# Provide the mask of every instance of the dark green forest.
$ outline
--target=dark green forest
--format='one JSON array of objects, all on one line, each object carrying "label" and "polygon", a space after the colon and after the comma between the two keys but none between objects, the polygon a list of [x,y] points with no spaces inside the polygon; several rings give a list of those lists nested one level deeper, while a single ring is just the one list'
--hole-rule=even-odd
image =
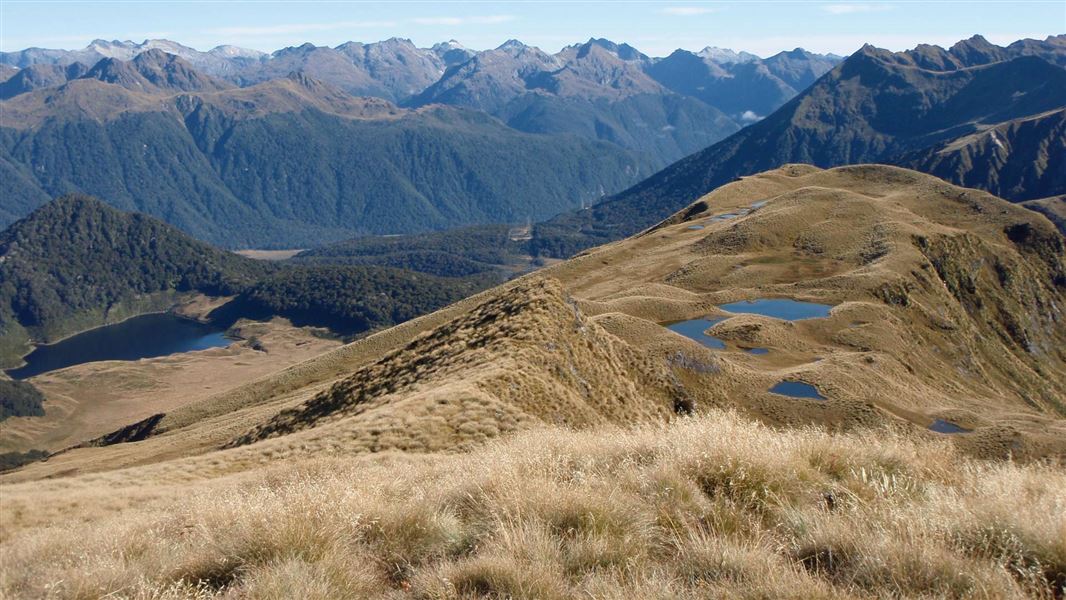
[{"label": "dark green forest", "polygon": [[[349,244],[364,254],[368,264],[274,263],[249,259],[203,243],[150,216],[122,212],[86,195],[69,195],[50,202],[0,234],[0,363],[13,367],[32,342],[47,342],[75,332],[143,312],[167,309],[184,291],[235,298],[209,316],[224,326],[243,318],[287,317],[297,324],[327,327],[345,336],[392,325],[436,309],[502,281],[502,275],[493,265],[509,256],[501,241],[507,234],[490,227],[441,246],[456,254],[441,253],[442,263],[430,266],[444,275],[371,264],[375,259],[387,264],[390,260],[416,267],[416,261],[404,261],[392,237]],[[433,235],[412,249],[433,248]],[[474,266],[450,267],[445,263],[466,260]]]},{"label": "dark green forest", "polygon": [[0,340],[20,347],[27,337],[46,342],[104,321],[115,308],[137,312],[154,295],[164,292],[199,292],[212,295],[234,295],[275,268],[271,265],[253,261],[212,247],[146,215],[124,213],[88,196],[71,195],[56,199],[0,233]]},{"label": "dark green forest", "polygon": [[44,459],[49,456],[48,452],[34,449],[24,452],[14,452],[0,453],[0,471],[10,470],[32,462]]},{"label": "dark green forest", "polygon": [[41,416],[45,415],[43,405],[44,395],[29,383],[0,378],[0,422],[10,417],[29,416]]},{"label": "dark green forest", "polygon": [[299,264],[334,264],[375,265],[406,269],[446,277],[464,277],[481,273],[496,272],[506,267],[520,263],[527,259],[528,251],[527,242],[511,241],[508,236],[509,227],[502,225],[481,225],[459,228],[447,231],[401,236],[373,236],[356,238],[305,251],[292,258],[292,262]]},{"label": "dark green forest", "polygon": [[181,120],[166,112],[129,112],[101,122],[76,115],[58,115],[27,131],[0,125],[0,166],[5,198],[0,225],[6,225],[52,197],[75,192],[93,195],[118,208],[146,213],[176,226],[195,237],[226,248],[286,248],[315,246],[359,235],[413,233],[481,223],[504,223],[543,219],[621,189],[651,172],[649,161],[608,143],[587,140],[574,135],[537,135],[517,131],[486,115],[454,108],[426,109],[397,120],[364,120],[345,118],[313,109],[244,119],[207,105],[189,103]]},{"label": "dark green forest", "polygon": [[435,310],[497,283],[496,278],[490,274],[453,278],[440,277],[411,271],[377,266],[319,265],[286,267],[247,288],[235,299],[212,314],[212,318],[224,321],[237,317],[264,318],[274,315],[286,317],[299,326],[309,325],[327,327],[340,335],[353,335],[396,324]]}]

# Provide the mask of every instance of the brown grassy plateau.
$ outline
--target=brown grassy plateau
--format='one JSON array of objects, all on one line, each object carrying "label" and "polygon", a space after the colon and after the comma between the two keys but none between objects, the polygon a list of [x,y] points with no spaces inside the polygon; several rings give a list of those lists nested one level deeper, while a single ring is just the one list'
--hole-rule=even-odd
[{"label": "brown grassy plateau", "polygon": [[[794,164],[722,187],[648,232],[586,253],[414,320],[216,393],[203,393],[171,409],[144,441],[70,450],[1,477],[0,593],[12,597],[454,598],[813,597],[1061,597],[1066,580],[1066,314],[1066,271],[1062,237],[1046,218],[988,195],[906,170],[872,165],[823,170]],[[757,298],[788,298],[834,305],[829,317],[791,322],[744,313],[710,329],[727,347],[713,351],[659,324],[723,313],[720,304]],[[826,400],[789,398],[768,391],[782,379],[814,384]],[[936,418],[970,430],[949,436],[926,430]]]}]

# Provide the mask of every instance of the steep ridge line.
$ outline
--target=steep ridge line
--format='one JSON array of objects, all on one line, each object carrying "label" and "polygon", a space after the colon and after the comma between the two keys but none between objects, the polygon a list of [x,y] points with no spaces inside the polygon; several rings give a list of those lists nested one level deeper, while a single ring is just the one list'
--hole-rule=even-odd
[{"label": "steep ridge line", "polygon": [[[132,444],[75,450],[4,476],[5,481],[34,479],[48,473],[127,469],[119,474],[196,480],[257,469],[274,462],[322,453],[428,452],[467,449],[506,432],[555,423],[577,426],[662,422],[682,413],[727,408],[777,426],[817,425],[842,429],[895,429],[916,434],[941,419],[971,431],[951,437],[960,448],[981,457],[1066,457],[1063,393],[1066,388],[1066,284],[1062,237],[1044,217],[980,191],[954,187],[933,177],[898,168],[872,165],[822,170],[806,165],[791,165],[723,186],[646,234],[610,244],[308,362],[231,393],[166,415],[148,438]],[[719,305],[753,298],[788,298],[833,305],[829,317],[792,322],[756,315],[735,315],[713,327],[725,350],[710,350],[661,326],[664,322],[723,315]],[[769,391],[783,379],[814,385],[827,400],[792,399]],[[718,221],[714,217],[756,205],[749,213]],[[748,354],[751,347],[769,348],[768,355]]]},{"label": "steep ridge line", "polygon": [[[478,306],[461,317],[424,334],[336,384],[298,408],[284,411],[265,425],[235,440],[233,445],[241,445],[372,412],[391,402],[404,402],[406,415],[415,408],[417,396],[434,396],[429,390],[452,385],[452,394],[463,395],[457,384],[474,396],[479,392],[496,398],[496,411],[516,412],[543,422],[575,426],[606,422],[621,424],[661,419],[688,405],[682,391],[674,386],[664,365],[654,364],[583,317],[577,307],[567,303],[559,284],[548,279],[521,284]],[[449,425],[460,431],[464,422],[486,428],[486,416],[474,420],[460,415]],[[399,435],[400,431],[383,431],[380,436]],[[514,426],[499,424],[502,432]]]}]

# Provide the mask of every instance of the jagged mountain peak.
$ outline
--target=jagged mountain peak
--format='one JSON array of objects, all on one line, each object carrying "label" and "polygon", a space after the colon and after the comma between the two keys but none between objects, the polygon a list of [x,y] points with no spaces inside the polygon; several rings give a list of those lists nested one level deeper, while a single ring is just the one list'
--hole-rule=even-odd
[{"label": "jagged mountain peak", "polygon": [[516,39],[509,39],[498,46],[495,50],[509,52],[518,52],[533,48]]},{"label": "jagged mountain peak", "polygon": [[199,53],[195,49],[174,41],[166,39],[146,39],[135,47],[141,52],[154,49],[162,50],[168,53],[184,57],[189,55]]},{"label": "jagged mountain peak", "polygon": [[129,40],[107,40],[98,38],[91,41],[86,47],[86,49],[97,49],[110,50],[115,48],[130,49],[135,48],[137,44]]},{"label": "jagged mountain peak", "polygon": [[795,59],[802,59],[814,56],[814,54],[800,47],[797,47],[792,50],[779,52],[775,57],[785,57]]},{"label": "jagged mountain peak", "polygon": [[862,45],[859,49],[850,56],[860,55],[871,56],[879,56],[886,53],[891,54],[891,51],[878,47],[868,42]]},{"label": "jagged mountain peak", "polygon": [[675,92],[695,97],[722,110],[740,123],[746,123],[766,115],[791,98],[837,64],[838,60],[800,50],[780,53],[765,59],[747,53],[709,47],[697,53],[679,50],[649,66],[647,72],[658,82]]},{"label": "jagged mountain peak", "polygon": [[332,48],[327,46],[316,46],[309,44],[275,51],[269,59],[252,65],[240,72],[241,83],[245,85],[259,83],[274,78],[284,77],[291,71],[304,71],[315,78],[326,81],[352,95],[381,97],[392,102],[402,102],[439,79],[444,70],[445,63],[433,51],[417,48],[409,39],[392,38],[380,42],[368,43],[349,41]]},{"label": "jagged mountain peak", "polygon": [[444,67],[448,68],[456,66],[465,62],[477,54],[476,52],[467,48],[457,41],[453,39],[446,42],[441,42],[433,45],[430,51],[442,62]]},{"label": "jagged mountain peak", "polygon": [[285,78],[296,83],[302,87],[312,90],[317,89],[324,89],[325,85],[323,82],[307,74],[305,71],[299,70],[295,71],[291,71]]},{"label": "jagged mountain peak", "polygon": [[151,48],[138,54],[128,61],[115,58],[104,58],[85,73],[82,77],[119,85],[135,91],[151,93],[181,91],[210,91],[226,89],[233,86],[222,81],[198,72],[185,59],[156,48]]},{"label": "jagged mountain peak", "polygon": [[409,46],[414,47],[413,41],[409,38],[406,38],[394,36],[376,43],[380,45],[390,46],[397,45]]},{"label": "jagged mountain peak", "polygon": [[329,49],[328,47],[319,47],[310,42],[303,42],[305,43],[295,46],[289,46],[273,51],[270,56],[271,60],[287,56],[305,54],[318,50]]},{"label": "jagged mountain peak", "polygon": [[188,68],[192,68],[187,62],[178,56],[158,48],[150,48],[136,55],[131,61],[135,64],[143,66],[158,66],[160,67],[173,65]]},{"label": "jagged mountain peak", "polygon": [[873,59],[886,64],[906,65],[934,71],[951,71],[990,64],[1029,56],[1038,57],[1050,63],[1066,68],[1066,52],[1061,45],[1051,42],[1041,42],[1034,40],[1020,40],[1006,47],[997,46],[978,34],[970,38],[957,42],[947,49],[931,44],[917,44],[914,49],[896,52],[866,44],[844,62],[860,62],[866,59]]},{"label": "jagged mountain peak", "polygon": [[708,46],[693,54],[703,58],[708,59],[716,63],[725,64],[748,62],[759,60],[759,57],[751,53],[742,51],[738,52],[731,49]]},{"label": "jagged mountain peak", "polygon": [[999,48],[990,42],[983,36],[979,34],[975,34],[970,37],[959,41],[954,44],[952,48],[972,47],[981,48]]},{"label": "jagged mountain peak", "polygon": [[562,96],[573,96],[585,98],[621,98],[643,94],[659,94],[670,93],[644,71],[644,60],[629,60],[622,56],[634,56],[612,42],[604,40],[591,40],[585,44],[568,47],[553,57],[562,62],[562,68],[553,72],[543,72],[532,78],[527,78],[528,84]]},{"label": "jagged mountain peak", "polygon": [[578,48],[578,55],[587,54],[594,47],[602,48],[623,61],[648,61],[650,58],[632,46],[626,43],[619,44],[604,38],[590,38],[586,43],[574,45]]},{"label": "jagged mountain peak", "polygon": [[948,49],[949,53],[961,60],[965,66],[972,66],[978,64],[984,64],[1005,59],[1007,55],[1006,49],[991,43],[981,35],[975,35],[967,39],[959,41]]},{"label": "jagged mountain peak", "polygon": [[270,55],[261,51],[230,45],[219,45],[208,51],[208,53],[217,56],[229,58],[241,58],[258,59]]}]

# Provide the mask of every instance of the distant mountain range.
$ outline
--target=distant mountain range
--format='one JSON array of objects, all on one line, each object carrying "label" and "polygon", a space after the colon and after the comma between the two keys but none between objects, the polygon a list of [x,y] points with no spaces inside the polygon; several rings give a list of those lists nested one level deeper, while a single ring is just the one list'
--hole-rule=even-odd
[{"label": "distant mountain range", "polygon": [[[914,168],[1018,202],[1066,193],[1063,124],[1066,93],[1066,36],[1020,41],[1003,48],[976,36],[946,49],[926,44],[898,54],[867,46],[845,60],[796,50],[768,58],[713,48],[652,59],[631,46],[595,38],[551,54],[513,40],[489,51],[473,52],[452,41],[421,50],[405,39],[325,48],[308,44],[265,54],[225,46],[203,53],[168,41],[96,42],[81,51],[28,50],[0,55],[1,78],[0,165],[6,201],[0,208],[0,225],[10,222],[54,196],[70,192],[92,193],[123,209],[146,211],[206,240],[228,247],[312,247],[357,235],[414,233],[475,224],[539,220],[528,248],[534,255],[559,256],[639,231],[714,188],[743,176],[795,161],[825,167],[878,161]],[[1029,204],[1054,217],[1061,199]],[[659,165],[699,150],[646,179]]]},{"label": "distant mountain range", "polygon": [[404,110],[383,99],[356,97],[301,72],[242,88],[193,69],[185,60],[153,48],[126,62],[105,58],[74,80],[24,93],[4,101],[0,123],[0,167],[5,201],[0,209],[0,224],[6,225],[52,197],[75,191],[94,195],[121,209],[142,211],[161,218],[202,239],[230,247],[301,247],[363,234],[407,233],[477,223],[541,219],[594,201],[652,173],[649,162],[620,147],[567,134],[535,135],[518,131],[479,111],[438,105]]},{"label": "distant mountain range", "polygon": [[591,40],[587,43],[568,47],[554,55],[512,40],[495,49],[479,53],[467,61],[448,70],[440,80],[407,102],[415,107],[438,103],[474,108],[492,114],[516,129],[537,133],[576,133],[584,137],[607,141],[650,157],[657,167],[703,147],[740,129],[739,114],[731,116],[698,98],[676,92],[655,79],[650,69],[656,62],[627,45],[618,45],[606,40]]},{"label": "distant mountain range", "polygon": [[306,44],[266,53],[224,45],[204,52],[167,40],[147,40],[142,43],[96,40],[82,50],[63,51],[34,48],[0,54],[0,63],[22,69],[0,87],[0,99],[78,78],[102,60],[129,61],[146,52],[162,52],[182,58],[197,71],[242,87],[277,79],[297,71],[354,95],[382,98],[412,108],[438,103],[474,108],[490,113],[518,130],[535,133],[570,133],[608,142],[638,153],[656,169],[723,138],[781,105],[841,60],[837,56],[812,54],[799,49],[764,59],[751,54],[715,48],[696,53],[680,50],[664,60],[649,57],[628,45],[599,39],[569,46],[554,55],[512,39],[495,49],[477,52],[451,41],[420,49],[409,40],[395,38],[375,43],[348,42],[333,48]]},{"label": "distant mountain range", "polygon": [[739,130],[753,116],[785,101],[838,59],[797,51],[765,59],[713,48],[694,55],[701,66],[687,80],[744,87],[750,74],[774,91],[749,93],[760,101],[743,110],[734,100],[729,115],[713,105],[730,94],[697,98],[676,85],[684,64],[657,75],[656,65],[677,62],[683,51],[659,62],[624,44],[598,40],[571,46],[554,55],[512,40],[493,50],[474,52],[453,41],[420,50],[408,40],[393,39],[371,44],[350,42],[331,49],[307,44],[267,54],[224,45],[204,53],[163,39],[141,43],[96,41],[79,51],[33,49],[1,54],[0,164],[5,200],[0,209],[2,227],[53,197],[73,192],[95,195],[120,208],[153,214],[204,240],[229,247],[308,247],[357,235],[409,233],[483,223],[537,220],[596,202],[643,179],[666,164]]},{"label": "distant mountain range", "polygon": [[790,163],[808,163],[821,167],[874,162],[896,164],[926,171],[958,184],[980,188],[1012,201],[1023,201],[1066,193],[1066,141],[1063,112],[1066,106],[1066,34],[1040,41],[1024,40],[1001,48],[976,35],[947,49],[925,44],[906,52],[892,52],[867,45],[766,118],[717,143],[670,166],[650,178],[588,210],[566,213],[534,228],[533,251],[552,256],[568,256],[578,250],[630,235],[655,223],[704,194],[735,179]]}]

